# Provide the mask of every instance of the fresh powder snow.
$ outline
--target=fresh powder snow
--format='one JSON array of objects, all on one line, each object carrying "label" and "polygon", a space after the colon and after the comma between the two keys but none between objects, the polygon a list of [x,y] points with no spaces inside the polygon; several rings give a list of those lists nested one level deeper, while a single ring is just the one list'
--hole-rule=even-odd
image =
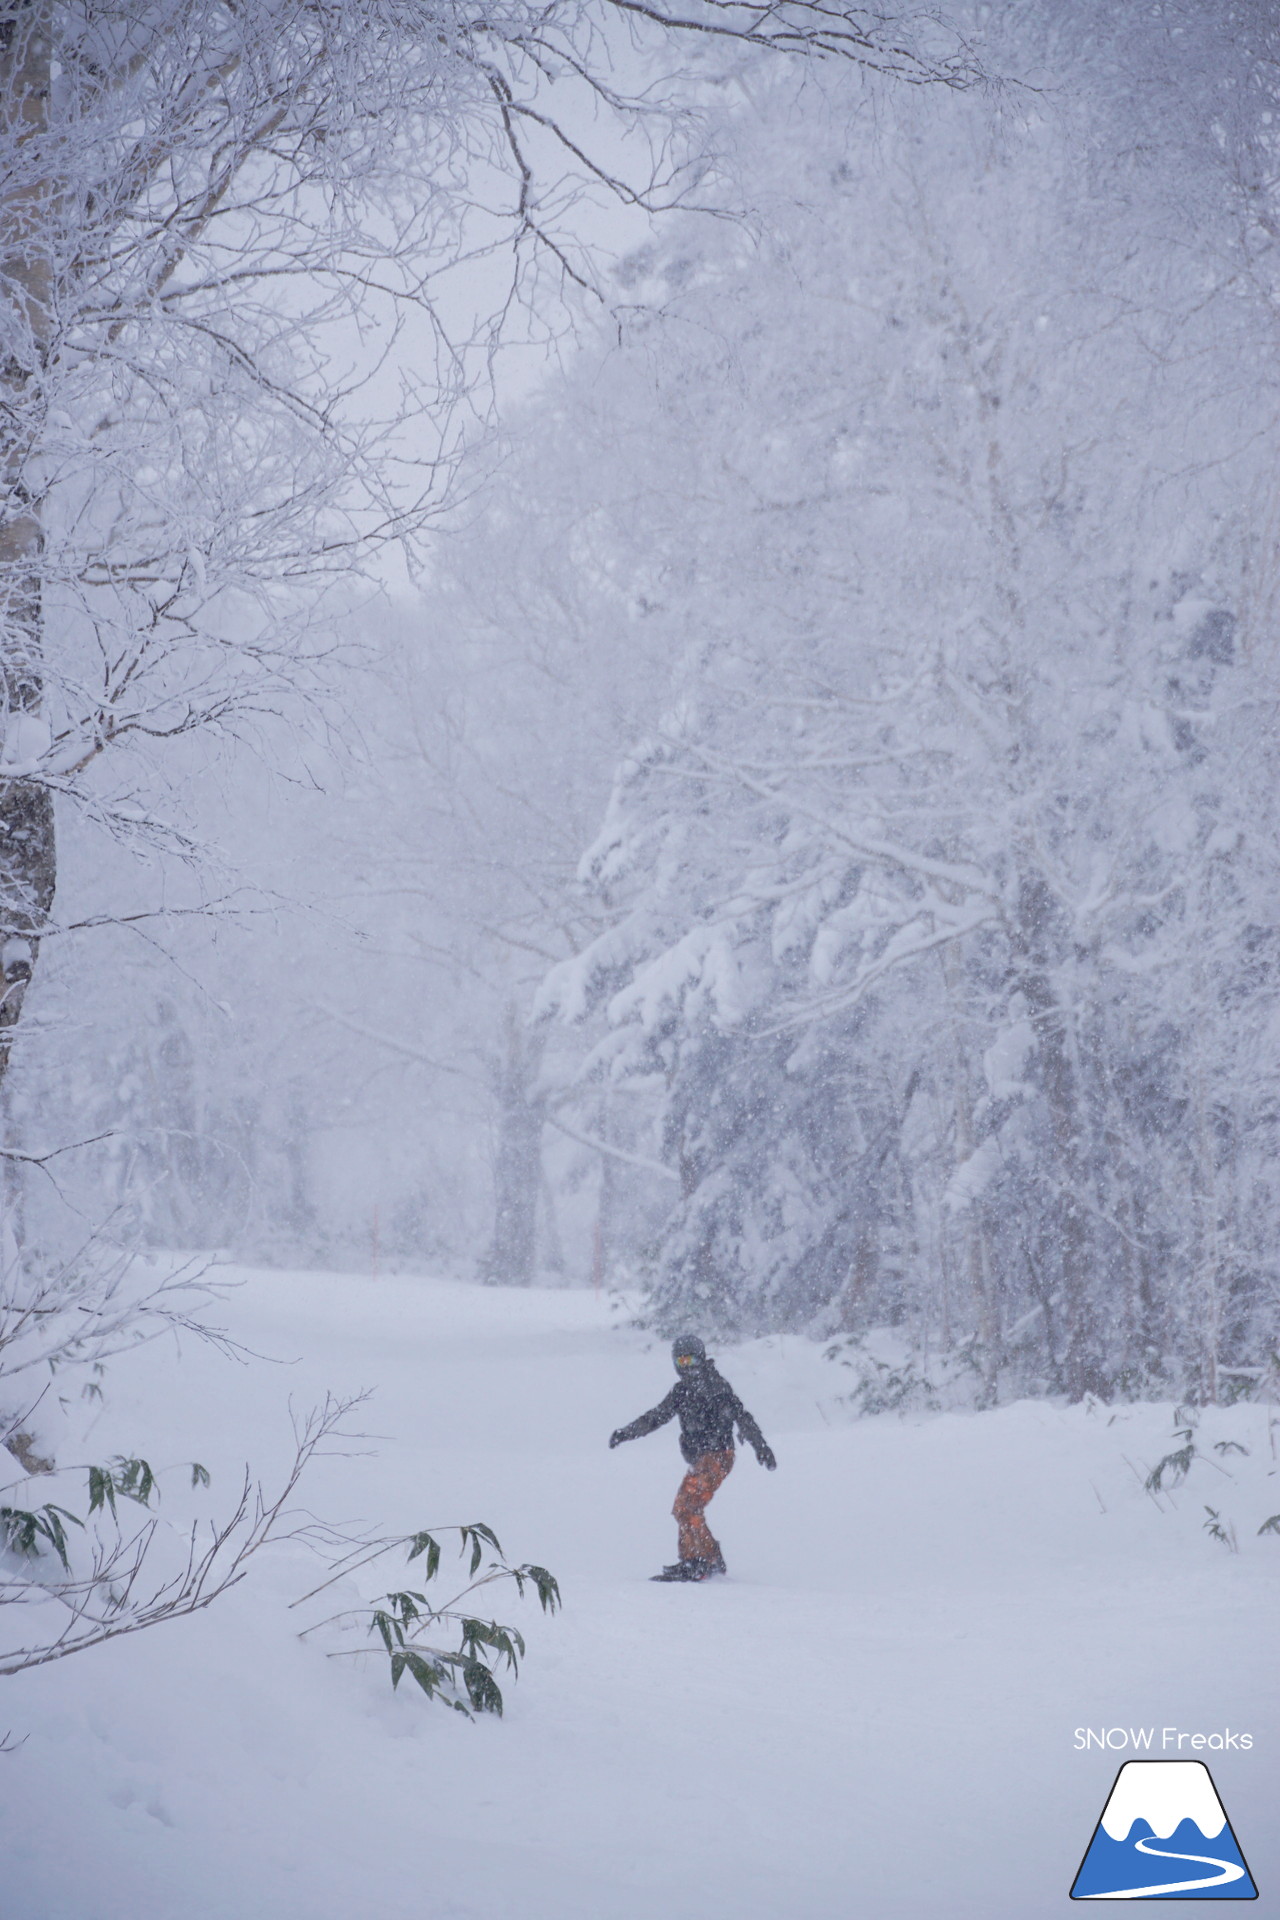
[{"label": "fresh powder snow", "polygon": [[[1253,1531],[1280,1503],[1266,1406],[1205,1410],[1198,1437],[1211,1460],[1170,1496],[1145,1494],[1140,1478],[1168,1449],[1172,1409],[1022,1402],[991,1412],[854,1419],[846,1374],[800,1336],[711,1348],[778,1453],[775,1475],[743,1451],[710,1513],[730,1578],[700,1586],[655,1587],[648,1578],[675,1552],[670,1506],[682,1468],[671,1428],[610,1453],[609,1431],[664,1394],[672,1376],[667,1344],[632,1327],[626,1303],[584,1290],[484,1288],[408,1277],[234,1271],[228,1326],[262,1358],[238,1365],[201,1346],[153,1345],[111,1365],[105,1402],[86,1404],[85,1459],[147,1445],[156,1465],[199,1457],[213,1472],[207,1510],[227,1502],[246,1457],[269,1482],[291,1449],[286,1403],[305,1409],[326,1391],[376,1390],[350,1424],[368,1434],[317,1465],[300,1498],[317,1516],[391,1531],[485,1519],[513,1558],[545,1562],[564,1587],[557,1617],[495,1589],[482,1604],[527,1633],[529,1657],[501,1718],[467,1723],[406,1685],[392,1695],[383,1655],[328,1657],[348,1643],[298,1631],[356,1594],[291,1609],[324,1569],[297,1544],[275,1548],[211,1611],[7,1682],[2,1723],[23,1745],[0,1760],[4,1920],[540,1920],[830,1920],[852,1913],[1018,1920],[1059,1913],[1133,1730],[1190,1735],[1253,1732],[1251,1749],[1203,1750],[1265,1898],[1277,1887],[1274,1617],[1280,1542]],[[1202,1532],[1206,1499],[1239,1525],[1236,1555]],[[394,1556],[361,1593],[414,1583]],[[1251,1450],[1213,1455],[1219,1438]]]}]

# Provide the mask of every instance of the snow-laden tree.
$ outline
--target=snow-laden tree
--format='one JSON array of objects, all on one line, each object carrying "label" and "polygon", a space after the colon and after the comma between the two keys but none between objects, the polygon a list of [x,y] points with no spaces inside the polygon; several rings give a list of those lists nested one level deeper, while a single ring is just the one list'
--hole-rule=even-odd
[{"label": "snow-laden tree", "polygon": [[1080,162],[1099,126],[1085,109],[986,116],[905,108],[820,135],[814,101],[772,115],[773,142],[750,165],[790,179],[764,240],[669,265],[668,325],[600,358],[582,417],[603,462],[601,545],[643,619],[665,624],[684,659],[665,718],[625,761],[583,878],[614,924],[546,983],[545,1006],[609,1019],[585,1072],[661,1086],[664,1151],[684,1190],[656,1251],[655,1309],[667,1324],[836,1327],[909,1317],[932,1338],[965,1339],[991,1393],[1003,1363],[1075,1394],[1161,1377],[1215,1396],[1219,1367],[1261,1364],[1275,1285],[1261,1220],[1276,1218],[1268,1165],[1274,1104],[1274,779],[1265,717],[1275,684],[1268,628],[1255,622],[1259,503],[1266,503],[1275,377],[1259,365],[1245,406],[1233,357],[1247,329],[1219,232],[1188,226],[1179,254],[1148,242],[1150,201],[1099,196]]},{"label": "snow-laden tree", "polygon": [[[714,0],[685,17],[625,0],[485,12],[399,0],[357,7],[318,0],[161,0],[154,5],[17,0],[0,10],[0,401],[6,502],[0,521],[0,656],[4,734],[0,755],[0,1075],[41,943],[55,927],[54,803],[61,798],[126,840],[181,846],[191,822],[157,817],[154,744],[264,722],[316,681],[329,643],[318,616],[324,592],[426,524],[456,451],[455,417],[512,309],[537,305],[548,283],[589,280],[570,210],[583,189],[649,208],[683,184],[651,142],[649,70],[623,29],[764,49],[833,53],[908,80],[960,82],[971,72],[963,50],[906,42],[897,22],[785,0],[758,10]],[[340,1414],[330,1405],[299,1433],[296,1461],[277,1500],[244,1494],[202,1552],[197,1533],[142,1599],[154,1527],[97,1536],[77,1566],[60,1507],[38,1483],[55,1468],[9,1406],[0,1433],[22,1469],[0,1514],[4,1603],[57,1612],[57,1626],[6,1649],[5,1669],[43,1662],[209,1604],[279,1524],[298,1474]],[[92,1244],[66,1268],[17,1261],[7,1240],[0,1258],[0,1374],[9,1379],[91,1361],[173,1319],[172,1283]],[[88,1467],[90,1516],[149,1493],[151,1472],[142,1458]],[[175,1087],[194,1077],[180,1027],[167,1023],[155,1042]],[[488,300],[448,291],[447,268],[493,274]],[[203,1129],[197,1106],[180,1102],[166,1130],[172,1143]],[[394,365],[400,389],[382,409],[370,392]],[[384,347],[370,376],[367,340],[381,333]],[[598,112],[611,122],[599,145],[587,121]],[[631,98],[617,76],[628,66],[639,75]],[[639,131],[639,169],[624,149]]]},{"label": "snow-laden tree", "polygon": [[[0,849],[0,1080],[5,1076],[40,944],[80,918],[64,896],[56,913],[55,805],[137,846],[192,853],[191,811],[172,790],[197,767],[173,743],[246,734],[270,751],[274,717],[332,681],[326,598],[351,599],[354,581],[394,542],[410,551],[441,502],[467,413],[483,419],[492,397],[490,359],[503,340],[544,339],[566,320],[566,294],[592,283],[592,237],[625,206],[644,214],[682,197],[697,170],[682,128],[683,46],[836,56],[924,83],[964,84],[973,68],[954,35],[788,0],[762,10],[716,4],[678,15],[620,0],[475,10],[408,0],[253,0],[6,0],[0,8]],[[6,1257],[0,1282],[0,1353],[15,1319],[26,1327],[48,1272]]]},{"label": "snow-laden tree", "polygon": [[[577,860],[608,793],[613,764],[655,698],[660,663],[641,669],[634,635],[600,595],[581,623],[560,618],[555,547],[539,575],[533,536],[558,487],[545,448],[527,468],[518,443],[501,462],[530,503],[517,516],[503,491],[448,534],[421,605],[376,611],[377,670],[362,673],[341,752],[325,755],[321,790],[310,775],[319,753],[297,754],[274,730],[271,751],[239,762],[228,779],[188,742],[175,751],[206,770],[185,817],[195,838],[245,848],[226,913],[168,885],[163,962],[148,938],[154,880],[121,847],[102,852],[74,829],[63,836],[64,878],[83,918],[114,913],[119,922],[48,950],[24,1052],[7,1089],[13,1140],[36,1148],[104,1136],[47,1167],[66,1196],[92,1218],[111,1208],[113,1232],[155,1249],[233,1248],[240,1259],[490,1273],[510,1284],[590,1262],[599,1197],[621,1253],[630,1186],[657,1179],[628,1158],[631,1099],[611,1103],[571,1081],[577,1036],[531,1032],[524,1018],[541,971],[599,930],[598,914],[572,887]],[[28,1175],[24,1200],[28,1240],[47,1242],[56,1198],[48,1176]],[[283,783],[263,763],[286,760],[292,779]],[[581,1143],[605,1132],[611,1155]]]},{"label": "snow-laden tree", "polygon": [[[366,707],[364,743],[337,826],[346,881],[335,890],[332,907],[367,937],[321,993],[316,1039],[360,1047],[376,1098],[416,1116],[425,1184],[435,1183],[452,1153],[464,1152],[472,1171],[468,1234],[450,1248],[451,1260],[503,1284],[527,1284],[539,1270],[554,1270],[583,1260],[583,1215],[603,1182],[602,1158],[626,1181],[635,1161],[625,1109],[603,1115],[598,1092],[575,1084],[572,1040],[527,1022],[533,991],[549,962],[580,950],[601,928],[596,906],[573,888],[577,858],[607,796],[613,765],[665,677],[665,662],[646,659],[605,584],[572,603],[583,582],[573,557],[584,529],[562,540],[586,479],[572,435],[534,448],[515,431],[497,467],[500,481],[441,542],[431,586],[412,615],[403,613]],[[453,1141],[428,1136],[423,1120],[447,1112]],[[622,1197],[609,1186],[605,1208]]]},{"label": "snow-laden tree", "polygon": [[965,80],[970,66],[957,45],[909,48],[885,20],[788,1],[762,11],[719,4],[686,18],[616,0],[473,13],[466,5],[387,0],[359,7],[319,0],[10,1],[0,12],[0,386],[5,507],[0,527],[0,609],[7,720],[3,756],[5,1036],[16,1022],[39,939],[49,928],[56,872],[51,812],[61,794],[128,834],[156,832],[128,749],[200,728],[230,729],[295,687],[322,651],[313,590],[349,578],[380,547],[420,531],[456,446],[457,415],[512,315],[554,304],[557,287],[592,277],[572,208],[589,193],[647,209],[682,192],[681,164],[665,151],[672,115],[645,112],[646,57],[627,32],[774,49],[836,54],[917,79]]}]

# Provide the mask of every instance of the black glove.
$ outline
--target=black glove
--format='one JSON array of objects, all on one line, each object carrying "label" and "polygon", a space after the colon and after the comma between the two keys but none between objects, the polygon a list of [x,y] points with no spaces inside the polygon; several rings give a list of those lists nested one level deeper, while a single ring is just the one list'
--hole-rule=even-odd
[{"label": "black glove", "polygon": [[772,1449],[764,1442],[757,1451],[757,1458],[760,1464],[768,1470],[773,1471],[778,1465]]},{"label": "black glove", "polygon": [[615,1430],[611,1435],[609,1441],[609,1447],[612,1449],[622,1442],[623,1436],[620,1430]]}]

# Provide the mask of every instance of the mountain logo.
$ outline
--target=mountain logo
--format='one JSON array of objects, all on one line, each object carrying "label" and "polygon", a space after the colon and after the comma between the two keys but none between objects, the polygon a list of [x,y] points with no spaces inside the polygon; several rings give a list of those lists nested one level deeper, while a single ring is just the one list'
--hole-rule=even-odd
[{"label": "mountain logo", "polygon": [[1071,1899],[1257,1899],[1258,1893],[1208,1769],[1201,1761],[1133,1760],[1121,1766],[1071,1890]]}]

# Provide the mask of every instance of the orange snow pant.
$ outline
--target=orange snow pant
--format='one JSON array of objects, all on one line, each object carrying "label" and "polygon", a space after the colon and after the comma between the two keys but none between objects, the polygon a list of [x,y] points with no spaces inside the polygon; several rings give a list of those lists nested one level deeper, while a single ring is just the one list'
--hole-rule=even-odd
[{"label": "orange snow pant", "polygon": [[678,1524],[678,1553],[681,1560],[699,1558],[717,1562],[721,1557],[721,1551],[704,1518],[704,1510],[734,1465],[734,1448],[704,1453],[689,1468],[678,1490],[672,1512]]}]

